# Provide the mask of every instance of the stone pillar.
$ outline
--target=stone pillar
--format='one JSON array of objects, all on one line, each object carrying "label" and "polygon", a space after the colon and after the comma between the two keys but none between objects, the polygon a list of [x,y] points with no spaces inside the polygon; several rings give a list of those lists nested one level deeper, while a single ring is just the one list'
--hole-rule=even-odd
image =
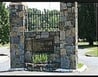
[{"label": "stone pillar", "polygon": [[60,15],[61,15],[60,19],[61,17],[60,22],[60,48],[61,62],[61,66],[59,66],[63,69],[76,69],[77,59],[77,44],[78,46],[77,41],[77,26],[76,28],[77,24],[76,26],[77,22],[77,19],[76,18],[77,14],[75,14],[77,11],[76,7],[77,9],[76,3],[62,3],[61,1],[60,6]]},{"label": "stone pillar", "polygon": [[24,32],[26,29],[25,30],[26,24],[26,6],[21,2],[15,2],[17,3],[11,2],[9,6],[10,12],[10,49],[11,63],[11,68],[24,68]]}]

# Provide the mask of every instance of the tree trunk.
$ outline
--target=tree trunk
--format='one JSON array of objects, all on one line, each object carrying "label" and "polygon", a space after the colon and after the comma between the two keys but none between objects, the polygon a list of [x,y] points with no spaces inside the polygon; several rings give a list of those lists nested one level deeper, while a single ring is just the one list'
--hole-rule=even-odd
[{"label": "tree trunk", "polygon": [[93,40],[90,40],[88,41],[90,46],[91,46],[95,45],[93,44]]}]

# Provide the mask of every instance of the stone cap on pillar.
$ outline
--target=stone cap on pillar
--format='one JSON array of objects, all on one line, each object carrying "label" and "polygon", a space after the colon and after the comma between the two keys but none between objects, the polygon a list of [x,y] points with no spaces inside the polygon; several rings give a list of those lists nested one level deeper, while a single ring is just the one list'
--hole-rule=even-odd
[{"label": "stone cap on pillar", "polygon": [[67,10],[67,6],[66,3],[60,2],[60,11],[64,11],[65,10],[66,11]]},{"label": "stone cap on pillar", "polygon": [[21,4],[27,6],[27,3],[25,2],[10,2],[9,6],[10,5],[20,5]]},{"label": "stone cap on pillar", "polygon": [[27,2],[10,2],[9,5],[23,5],[27,7]]},{"label": "stone cap on pillar", "polygon": [[11,2],[10,1],[9,6],[12,5],[23,5],[27,8],[28,8],[27,3],[28,2]]}]

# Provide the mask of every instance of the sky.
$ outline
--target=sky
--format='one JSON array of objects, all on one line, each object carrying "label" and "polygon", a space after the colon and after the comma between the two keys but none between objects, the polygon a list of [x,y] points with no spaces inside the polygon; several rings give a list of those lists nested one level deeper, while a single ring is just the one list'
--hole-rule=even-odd
[{"label": "sky", "polygon": [[[60,10],[60,2],[26,2],[28,6],[28,8],[36,8],[40,10],[41,10],[45,9],[43,8],[51,10],[57,9],[55,10]],[[10,2],[6,2],[6,6],[8,6]]]}]

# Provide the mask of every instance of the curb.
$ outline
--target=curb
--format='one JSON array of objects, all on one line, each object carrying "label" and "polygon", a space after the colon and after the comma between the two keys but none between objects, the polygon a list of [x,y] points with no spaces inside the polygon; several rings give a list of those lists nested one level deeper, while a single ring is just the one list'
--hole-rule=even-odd
[{"label": "curb", "polygon": [[22,71],[26,70],[26,68],[12,68],[8,71]]},{"label": "curb", "polygon": [[71,69],[57,69],[56,72],[81,72],[85,71],[88,67],[85,65],[84,65],[80,68],[75,70]]},{"label": "curb", "polygon": [[79,69],[77,69],[77,72],[81,72],[85,71],[88,67],[85,65],[84,65]]},{"label": "curb", "polygon": [[[85,65],[84,65],[80,68],[75,70],[71,69],[58,69],[54,71],[56,72],[81,72],[85,71],[88,67]],[[22,71],[26,70],[26,68],[12,68],[8,71]]]}]

